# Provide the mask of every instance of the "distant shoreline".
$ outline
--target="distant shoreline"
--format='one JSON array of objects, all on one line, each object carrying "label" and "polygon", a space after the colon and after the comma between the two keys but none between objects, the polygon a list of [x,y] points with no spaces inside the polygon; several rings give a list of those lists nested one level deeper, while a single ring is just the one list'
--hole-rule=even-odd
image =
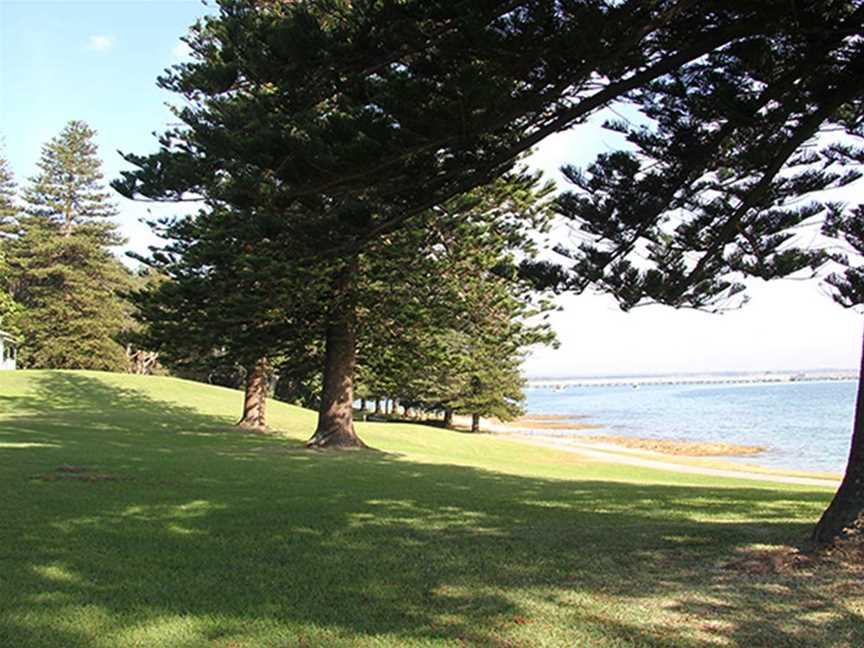
[{"label": "distant shoreline", "polygon": [[547,379],[529,379],[526,384],[528,389],[550,389],[558,391],[571,388],[604,387],[618,387],[712,385],[746,385],[791,384],[858,381],[857,372],[839,372],[797,372],[776,372],[745,374],[680,374],[637,376],[596,377]]},{"label": "distant shoreline", "polygon": [[683,378],[696,377],[729,377],[752,376],[779,376],[800,375],[811,376],[842,375],[856,378],[859,371],[857,367],[824,367],[815,369],[800,369],[796,368],[772,370],[739,371],[735,370],[723,371],[694,371],[647,373],[610,373],[588,374],[552,375],[540,375],[526,376],[527,382],[579,381],[597,379],[616,379],[627,380],[634,379],[679,377]]},{"label": "distant shoreline", "polygon": [[[591,435],[622,436],[626,438],[594,439],[615,446],[658,451],[665,456],[717,457],[740,466],[759,466],[833,474],[842,472],[847,457],[852,407],[856,382],[851,380],[826,381],[823,376],[807,375],[808,381],[777,382],[776,374],[773,382],[720,385],[662,385],[633,389],[628,386],[600,388],[539,389],[526,392],[527,419],[552,413],[580,417],[569,422],[559,418],[553,429],[543,430],[531,422],[521,432],[530,437],[588,442]],[[734,447],[717,449],[699,444],[730,443]],[[585,423],[600,423],[605,430],[584,429]],[[656,443],[655,439],[670,440],[672,444]]]},{"label": "distant shoreline", "polygon": [[[603,425],[577,422],[583,417],[577,414],[571,415],[528,414],[511,422],[486,421],[486,430],[495,434],[517,434],[521,436],[549,439],[563,439],[577,441],[581,443],[609,444],[626,448],[650,451],[668,455],[698,457],[718,457],[756,455],[767,450],[762,446],[733,444],[722,442],[702,442],[685,440],[649,438],[604,434],[586,434],[585,432],[604,429]],[[548,434],[552,429],[575,434]]]}]

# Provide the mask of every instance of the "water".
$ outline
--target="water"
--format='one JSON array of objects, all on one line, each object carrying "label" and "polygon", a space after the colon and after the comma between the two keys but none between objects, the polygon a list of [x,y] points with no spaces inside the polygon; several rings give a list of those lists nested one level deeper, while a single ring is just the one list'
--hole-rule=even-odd
[{"label": "water", "polygon": [[714,442],[762,446],[767,450],[757,455],[726,458],[739,462],[771,467],[810,471],[843,473],[848,456],[852,427],[856,385],[854,381],[836,382],[805,382],[727,385],[658,385],[599,387],[569,387],[561,391],[536,388],[526,389],[527,413],[533,414],[579,415],[579,422],[603,425],[603,429],[574,432],[557,430],[543,431],[543,434],[605,434],[649,438]]}]

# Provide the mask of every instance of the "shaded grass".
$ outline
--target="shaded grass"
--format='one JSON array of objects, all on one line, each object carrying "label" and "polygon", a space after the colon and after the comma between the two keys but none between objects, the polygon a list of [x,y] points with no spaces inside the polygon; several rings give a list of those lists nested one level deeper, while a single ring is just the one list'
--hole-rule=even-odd
[{"label": "shaded grass", "polygon": [[[407,424],[358,424],[359,433],[378,451],[318,454],[301,448],[314,426],[313,413],[274,402],[270,408],[273,425],[285,434],[282,438],[251,434],[231,427],[241,403],[237,392],[175,380],[74,372],[21,372],[0,374],[0,646],[206,646],[221,647],[486,645],[491,646],[864,646],[864,593],[859,581],[831,567],[754,571],[736,566],[762,549],[791,544],[803,538],[831,496],[829,492],[792,486],[760,484],[581,461],[576,455]],[[108,479],[50,478],[59,475],[110,475]]]}]

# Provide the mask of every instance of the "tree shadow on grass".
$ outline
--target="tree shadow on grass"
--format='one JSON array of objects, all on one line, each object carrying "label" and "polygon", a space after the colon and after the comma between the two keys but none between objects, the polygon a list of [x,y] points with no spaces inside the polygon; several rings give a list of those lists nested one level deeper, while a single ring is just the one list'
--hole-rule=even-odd
[{"label": "tree shadow on grass", "polygon": [[[114,385],[107,381],[82,372],[66,371],[25,371],[32,387],[26,395],[0,396],[0,410],[13,418],[34,419],[39,422],[57,419],[71,425],[84,421],[93,429],[110,428],[112,432],[130,432],[151,434],[161,430],[216,428],[229,425],[234,422],[228,417],[208,416],[191,407],[150,397],[142,390]],[[144,386],[149,377],[125,376],[126,381],[138,380]],[[235,393],[224,389],[226,395]],[[105,374],[108,379],[116,376]]]},{"label": "tree shadow on grass", "polygon": [[[65,453],[73,453],[76,447],[89,452],[90,444],[107,445],[146,453],[158,452],[165,453],[192,449],[203,444],[195,436],[208,437],[221,441],[228,437],[234,443],[244,447],[256,441],[255,435],[242,432],[234,425],[236,419],[230,416],[207,415],[192,407],[175,402],[153,398],[143,390],[113,385],[109,382],[84,373],[67,371],[28,371],[32,389],[25,395],[0,395],[0,443],[26,432],[28,443],[42,444],[44,448],[63,448]],[[226,398],[235,398],[239,412],[241,397],[237,392],[224,390]],[[149,378],[125,376],[126,382],[135,380],[144,385]]]},{"label": "tree shadow on grass", "polygon": [[[53,382],[56,413],[65,412],[67,427],[41,432],[45,416],[19,417],[4,428],[7,437],[25,441],[34,433],[61,444],[47,463],[81,458],[130,479],[109,483],[47,482],[32,479],[32,465],[45,463],[45,449],[20,447],[0,477],[5,496],[0,503],[0,646],[243,646],[468,644],[496,646],[571,645],[622,646],[864,646],[864,619],[847,605],[850,596],[862,596],[860,584],[803,570],[758,573],[727,567],[759,545],[779,545],[802,537],[827,500],[826,494],[753,488],[715,488],[530,478],[458,466],[420,464],[382,453],[308,453],[298,443],[221,433],[227,422],[99,382],[66,378]],[[184,438],[170,429],[201,433]],[[106,434],[127,445],[105,444]]]}]

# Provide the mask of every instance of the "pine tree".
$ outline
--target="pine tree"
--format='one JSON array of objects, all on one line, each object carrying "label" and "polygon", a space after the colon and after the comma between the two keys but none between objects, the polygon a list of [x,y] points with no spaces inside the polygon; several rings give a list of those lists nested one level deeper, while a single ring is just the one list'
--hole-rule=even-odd
[{"label": "pine tree", "polygon": [[363,267],[364,300],[373,306],[360,310],[359,339],[359,374],[368,395],[386,395],[414,408],[508,419],[520,413],[523,398],[520,364],[529,345],[553,343],[555,337],[539,317],[551,306],[523,275],[520,266],[535,257],[537,251],[532,238],[549,226],[552,184],[542,184],[540,174],[513,173],[450,202],[424,217],[430,221],[387,237],[387,245],[375,242],[364,256],[369,267]]},{"label": "pine tree", "polygon": [[[850,532],[864,530],[864,348],[862,348],[850,451],[843,480],[834,498],[813,529],[812,538],[817,544],[827,545]],[[844,211],[835,205],[824,222],[824,233],[847,244],[852,256],[834,255],[834,260],[845,266],[844,270],[831,275],[825,280],[833,289],[833,296],[836,302],[845,308],[859,308],[864,305],[864,265],[861,261],[864,256],[864,204]],[[858,149],[859,160],[864,164],[864,150]],[[848,148],[844,153],[844,158],[853,151]]]},{"label": "pine tree", "polygon": [[116,216],[116,207],[111,201],[111,197],[102,184],[101,162],[94,139],[96,134],[88,125],[80,121],[70,121],[58,136],[43,146],[41,158],[38,164],[39,173],[31,182],[24,195],[29,214],[42,217],[56,224],[64,237],[71,236],[76,227],[85,224],[91,227],[96,223],[102,223],[105,229],[103,245],[118,244],[114,225],[106,224],[106,220]]},{"label": "pine tree", "polygon": [[16,321],[19,312],[19,308],[5,285],[9,275],[9,269],[6,260],[2,241],[0,241],[0,329],[8,333],[15,333],[17,329]]},{"label": "pine tree", "polygon": [[191,216],[153,224],[168,244],[139,259],[156,272],[154,280],[131,295],[136,308],[135,316],[144,327],[136,339],[143,347],[159,352],[162,361],[173,370],[186,374],[208,374],[220,367],[237,367],[244,378],[245,394],[243,413],[238,423],[246,427],[266,428],[266,401],[270,374],[279,367],[282,357],[301,357],[312,338],[320,332],[322,318],[312,290],[319,280],[315,267],[303,269],[285,265],[280,254],[284,241],[280,220],[260,213],[255,220],[240,218],[234,211],[215,206]]},{"label": "pine tree", "polygon": [[123,243],[111,219],[117,213],[101,183],[101,165],[93,139],[95,134],[85,123],[72,121],[53,139],[43,147],[37,173],[24,193],[25,211],[16,217],[6,247],[12,293],[26,313],[19,320],[22,342],[19,356],[23,366],[35,368],[62,368],[119,371],[126,369],[126,354],[116,339],[129,321],[118,293],[127,285],[128,273],[109,248]]},{"label": "pine tree", "polygon": [[5,232],[5,227],[11,223],[17,212],[16,203],[16,199],[17,191],[13,173],[7,161],[4,157],[0,156],[0,236]]},{"label": "pine tree", "polygon": [[114,184],[126,196],[168,201],[204,196],[254,218],[254,209],[266,207],[281,215],[289,233],[282,257],[329,259],[331,282],[323,289],[328,306],[321,401],[318,425],[311,446],[360,446],[352,424],[353,374],[356,362],[359,255],[373,242],[411,224],[418,215],[512,170],[519,155],[552,133],[564,130],[615,100],[708,54],[762,37],[783,38],[787,30],[800,28],[800,16],[789,12],[786,0],[703,2],[668,0],[499,2],[495,0],[309,1],[218,0],[218,12],[194,25],[188,38],[193,60],[170,69],[158,83],[188,100],[176,114],[181,125],[162,134],[156,154],[124,156],[135,168]]},{"label": "pine tree", "polygon": [[6,159],[0,156],[0,328],[10,333],[17,333],[16,318],[19,308],[11,295],[8,264],[6,258],[7,232],[14,227],[14,219],[17,213],[16,202],[16,187],[13,174]]},{"label": "pine tree", "polygon": [[[692,63],[634,93],[630,98],[648,119],[644,127],[612,122],[610,127],[626,134],[632,149],[602,155],[586,169],[564,169],[574,189],[560,198],[559,211],[591,238],[577,250],[559,250],[573,259],[569,286],[580,291],[590,287],[613,294],[625,309],[647,302],[713,310],[741,302],[745,276],[771,280],[799,273],[815,273],[828,258],[851,264],[849,272],[831,279],[840,302],[848,307],[864,303],[861,271],[851,263],[797,235],[806,225],[822,225],[824,235],[843,238],[857,252],[864,252],[861,207],[825,202],[824,191],[849,185],[864,176],[864,85],[860,82],[864,73],[864,2],[822,2],[800,4],[790,15],[795,23],[781,36],[753,38]],[[858,413],[845,477],[832,503],[813,532],[814,541],[827,545],[864,517],[864,372],[862,366]]]}]

